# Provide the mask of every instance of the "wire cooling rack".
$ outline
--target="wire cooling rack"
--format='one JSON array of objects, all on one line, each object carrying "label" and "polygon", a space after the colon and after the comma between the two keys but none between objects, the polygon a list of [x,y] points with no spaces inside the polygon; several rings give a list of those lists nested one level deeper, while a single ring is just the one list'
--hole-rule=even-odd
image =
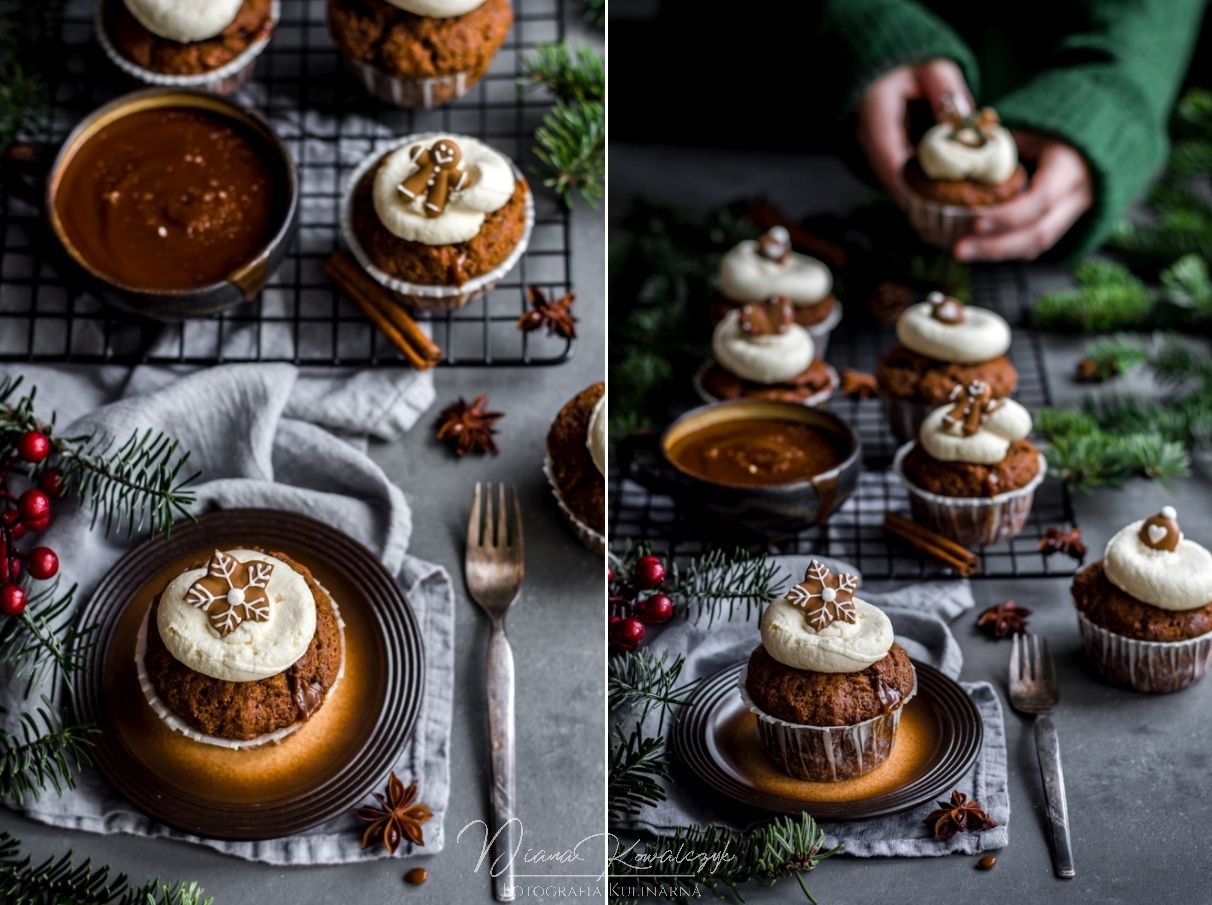
[{"label": "wire cooling rack", "polygon": [[[281,19],[269,47],[259,58],[253,81],[239,92],[238,99],[266,115],[289,147],[299,168],[302,187],[300,235],[291,254],[257,300],[215,317],[166,325],[119,313],[64,281],[55,267],[38,207],[6,192],[0,195],[0,361],[96,363],[209,364],[246,361],[287,361],[304,365],[365,366],[399,364],[398,353],[326,279],[323,266],[338,241],[338,206],[348,175],[361,159],[395,136],[430,130],[479,136],[530,171],[532,134],[552,100],[544,91],[519,91],[524,57],[539,44],[563,40],[564,0],[514,0],[515,24],[484,79],[459,101],[432,111],[401,111],[371,99],[345,68],[325,26],[325,0],[283,0]],[[425,317],[448,365],[552,365],[568,360],[575,350],[572,340],[516,330],[516,319],[528,306],[526,289],[530,284],[561,295],[571,289],[569,216],[557,200],[541,189],[535,192],[536,222],[526,255],[490,294],[455,312]],[[137,86],[120,75],[98,47],[93,29],[94,0],[72,0],[67,9],[63,38],[64,74],[56,90],[47,139],[57,143],[91,109]]]},{"label": "wire cooling rack", "polygon": [[[826,524],[778,542],[738,535],[735,525],[719,526],[679,511],[670,498],[653,494],[630,478],[629,462],[621,462],[609,485],[611,542],[618,549],[630,541],[647,541],[669,557],[690,557],[713,549],[742,547],[755,552],[825,555],[848,561],[868,579],[917,580],[949,576],[949,569],[889,539],[879,527],[888,510],[908,511],[907,494],[889,468],[898,443],[888,430],[879,400],[834,400],[830,407],[857,429],[863,445],[863,473],[854,493]],[[1000,312],[1015,328],[1010,356],[1020,376],[1016,399],[1031,411],[1052,404],[1039,336],[1026,326],[1028,298],[1025,271],[1014,265],[978,269],[974,275],[974,304]],[[1064,554],[1043,555],[1038,546],[1048,527],[1073,525],[1073,510],[1068,492],[1062,483],[1047,479],[1036,492],[1034,508],[1025,528],[1014,540],[978,549],[980,569],[975,577],[1039,577],[1071,575],[1079,563]],[[847,367],[870,373],[879,357],[897,341],[892,327],[877,327],[850,311],[830,338],[829,363],[839,370]]]}]

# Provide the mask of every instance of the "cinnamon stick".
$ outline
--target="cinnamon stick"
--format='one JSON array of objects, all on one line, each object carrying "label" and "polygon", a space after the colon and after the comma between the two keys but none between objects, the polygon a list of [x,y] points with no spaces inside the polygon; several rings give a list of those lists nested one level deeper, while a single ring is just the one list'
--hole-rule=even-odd
[{"label": "cinnamon stick", "polygon": [[781,226],[787,229],[793,245],[808,254],[821,260],[835,270],[845,267],[847,255],[843,247],[813,234],[806,229],[796,220],[768,201],[757,201],[746,210],[745,216],[761,229],[767,230],[774,226]]},{"label": "cinnamon stick", "polygon": [[882,526],[883,532],[951,568],[962,577],[967,577],[975,573],[979,567],[979,557],[970,550],[949,538],[923,526],[896,512],[891,511],[886,513]]},{"label": "cinnamon stick", "polygon": [[418,324],[394,298],[392,293],[373,280],[346,251],[338,250],[328,259],[326,273],[343,293],[353,301],[392,344],[417,370],[426,370],[442,359],[441,349],[423,332]]}]

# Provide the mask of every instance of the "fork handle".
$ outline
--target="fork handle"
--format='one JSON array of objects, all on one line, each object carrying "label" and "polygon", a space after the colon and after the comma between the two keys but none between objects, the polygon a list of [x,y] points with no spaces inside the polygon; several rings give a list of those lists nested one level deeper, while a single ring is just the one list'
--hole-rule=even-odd
[{"label": "fork handle", "polygon": [[1057,877],[1067,879],[1075,877],[1075,869],[1072,852],[1063,774],[1057,732],[1051,717],[1045,714],[1037,716],[1035,723],[1035,739],[1046,803],[1051,838],[1054,869]]},{"label": "fork handle", "polygon": [[492,848],[492,862],[494,870],[494,894],[497,901],[508,902],[515,899],[513,861],[516,845],[516,826],[513,816],[515,781],[515,722],[514,711],[515,697],[514,656],[502,622],[494,621],[488,649],[487,668],[488,715],[491,757],[491,806],[495,836]]}]

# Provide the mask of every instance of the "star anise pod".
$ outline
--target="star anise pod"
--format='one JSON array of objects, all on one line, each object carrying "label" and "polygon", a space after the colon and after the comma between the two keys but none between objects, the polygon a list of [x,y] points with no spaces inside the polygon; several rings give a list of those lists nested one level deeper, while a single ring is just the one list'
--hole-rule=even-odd
[{"label": "star anise pod", "polygon": [[405,838],[417,846],[425,845],[421,826],[434,815],[427,805],[415,800],[418,792],[418,784],[415,780],[406,788],[393,771],[389,778],[385,795],[373,793],[378,806],[362,806],[353,811],[356,817],[369,823],[362,835],[361,845],[363,849],[370,847],[377,841],[381,841],[389,854],[393,854]]},{"label": "star anise pod", "polygon": [[1011,634],[1024,634],[1027,626],[1027,617],[1031,614],[1031,610],[1018,604],[1011,599],[983,610],[976,621],[976,626],[991,638],[1002,639]]},{"label": "star anise pod", "polygon": [[874,375],[848,368],[841,370],[841,393],[845,398],[861,400],[869,399],[877,395],[878,385]]},{"label": "star anise pod", "polygon": [[462,457],[470,451],[500,453],[493,436],[496,431],[493,425],[504,413],[486,410],[488,396],[481,394],[469,404],[461,397],[454,403],[442,410],[437,431],[437,438],[451,446],[457,456]]},{"label": "star anise pod", "polygon": [[531,285],[528,289],[529,298],[533,307],[518,318],[516,325],[518,329],[527,332],[546,327],[548,336],[557,335],[566,339],[575,339],[577,335],[575,325],[578,319],[571,313],[571,307],[575,300],[575,293],[569,292],[558,299],[554,299],[554,293],[549,297],[539,287]]},{"label": "star anise pod", "polygon": [[940,841],[949,841],[957,831],[981,831],[997,826],[996,822],[979,806],[978,802],[958,790],[954,790],[949,802],[938,801],[939,808],[929,813],[923,821],[932,827],[934,838]]},{"label": "star anise pod", "polygon": [[1050,555],[1058,552],[1065,553],[1077,560],[1083,560],[1087,552],[1087,548],[1082,539],[1081,529],[1076,526],[1070,529],[1066,529],[1058,527],[1049,527],[1046,531],[1038,546],[1038,550],[1045,555]]}]

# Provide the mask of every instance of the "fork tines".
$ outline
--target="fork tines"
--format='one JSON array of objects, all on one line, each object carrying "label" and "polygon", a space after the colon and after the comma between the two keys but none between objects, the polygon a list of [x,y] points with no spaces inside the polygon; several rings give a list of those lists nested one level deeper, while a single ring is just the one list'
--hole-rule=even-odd
[{"label": "fork tines", "polygon": [[493,483],[476,482],[469,516],[467,543],[469,549],[478,547],[508,549],[520,548],[522,541],[521,509],[516,488],[511,488],[512,507],[507,504],[507,487],[498,483],[494,518]]},{"label": "fork tines", "polygon": [[1011,679],[1026,682],[1054,682],[1056,676],[1054,663],[1047,640],[1040,635],[1030,634],[1017,634],[1012,637],[1012,647],[1009,667]]}]

